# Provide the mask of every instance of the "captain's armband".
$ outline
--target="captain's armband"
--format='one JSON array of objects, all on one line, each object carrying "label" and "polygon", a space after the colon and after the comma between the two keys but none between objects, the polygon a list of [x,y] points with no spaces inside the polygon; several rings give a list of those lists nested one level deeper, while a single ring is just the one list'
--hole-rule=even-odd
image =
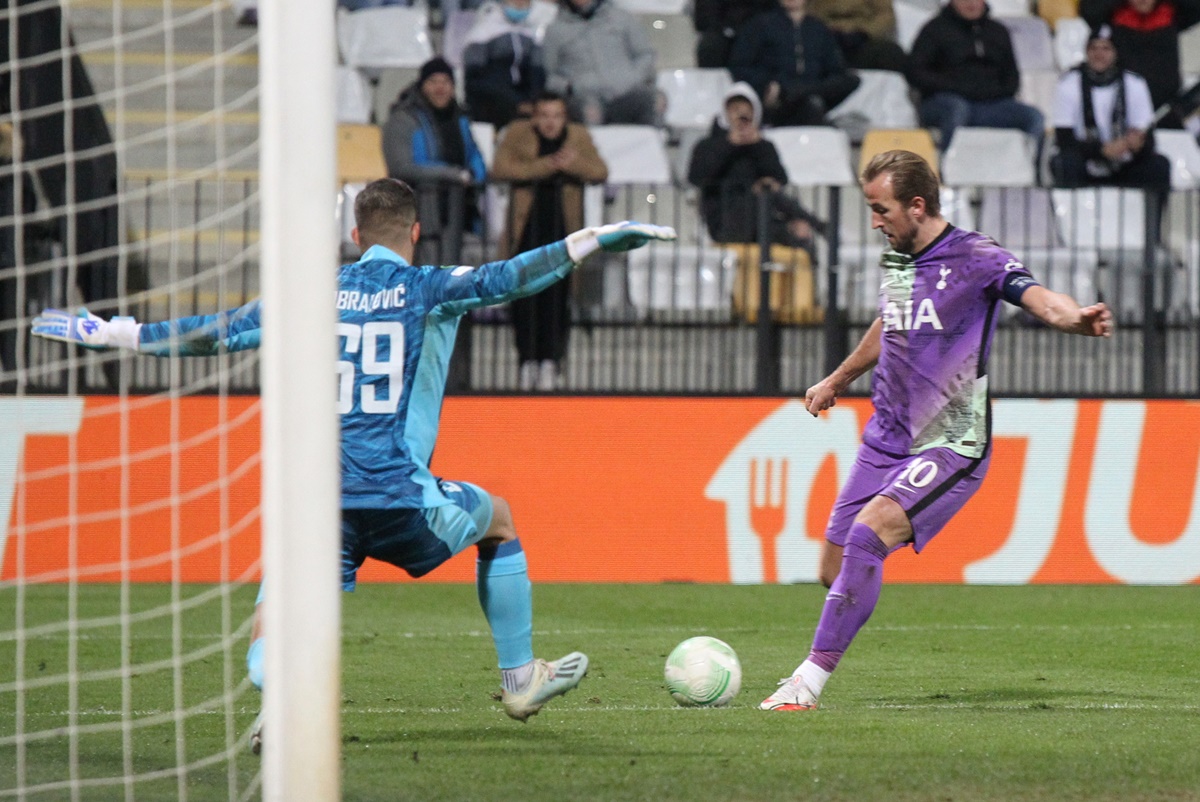
[{"label": "captain's armband", "polygon": [[1022,296],[1030,287],[1041,286],[1038,281],[1028,274],[1020,273],[1008,273],[1005,278],[1002,285],[1002,293],[1005,300],[1015,306],[1020,306]]}]

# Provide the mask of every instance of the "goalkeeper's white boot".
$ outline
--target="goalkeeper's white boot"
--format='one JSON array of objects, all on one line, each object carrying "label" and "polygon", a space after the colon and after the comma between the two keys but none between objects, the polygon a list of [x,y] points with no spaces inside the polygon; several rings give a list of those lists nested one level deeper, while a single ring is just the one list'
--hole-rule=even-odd
[{"label": "goalkeeper's white boot", "polygon": [[264,718],[264,713],[260,711],[253,724],[250,736],[250,747],[253,754],[257,755],[261,753],[262,745],[262,738]]},{"label": "goalkeeper's white boot", "polygon": [[816,709],[818,705],[817,697],[808,687],[801,676],[795,675],[780,681],[779,688],[760,704],[760,709],[772,711],[803,711]]},{"label": "goalkeeper's white boot", "polygon": [[573,652],[553,662],[538,659],[534,661],[533,677],[521,692],[502,691],[502,700],[506,713],[512,718],[523,722],[537,713],[546,702],[575,688],[587,673],[588,659],[586,655],[580,652]]}]

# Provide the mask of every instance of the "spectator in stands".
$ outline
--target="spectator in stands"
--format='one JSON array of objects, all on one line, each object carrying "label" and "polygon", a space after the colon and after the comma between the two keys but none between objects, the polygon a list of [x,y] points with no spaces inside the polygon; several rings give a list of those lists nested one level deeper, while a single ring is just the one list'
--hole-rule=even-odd
[{"label": "spectator in stands", "polygon": [[722,110],[714,122],[710,135],[697,143],[690,157],[687,180],[701,190],[701,211],[710,236],[715,242],[728,243],[758,242],[759,197],[763,192],[769,195],[769,232],[772,242],[808,250],[812,255],[814,230],[821,230],[824,226],[794,199],[780,191],[789,181],[775,145],[761,134],[762,111],[759,96],[749,84],[738,81],[726,94]]},{"label": "spectator in stands", "polygon": [[844,58],[831,30],[813,15],[806,13],[807,0],[780,0],[777,7],[754,17],[744,25],[735,40],[730,59],[730,69],[735,79],[750,84],[762,100],[766,122],[775,125],[827,125],[826,114],[859,86],[859,78],[847,70]]},{"label": "spectator in stands", "polygon": [[383,126],[383,148],[389,176],[407,181],[418,192],[424,239],[442,248],[439,257],[428,261],[445,262],[457,261],[457,244],[462,232],[478,227],[477,188],[486,180],[486,170],[482,156],[470,132],[469,120],[457,103],[452,67],[439,55],[422,65],[416,82],[404,90],[393,105]]},{"label": "spectator in stands", "polygon": [[[1094,30],[1107,23],[1112,27],[1112,40],[1124,69],[1139,73],[1149,85],[1152,105],[1157,108],[1172,101],[1181,91],[1181,67],[1179,33],[1200,22],[1200,0],[1080,0],[1079,13]],[[1182,128],[1182,119],[1172,110],[1158,127]]]},{"label": "spectator in stands", "polygon": [[610,123],[655,124],[657,119],[656,56],[653,46],[638,20],[611,0],[562,0],[561,11],[547,29],[543,49],[548,89],[564,95],[573,118],[590,125]]},{"label": "spectator in stands", "polygon": [[463,56],[467,107],[473,120],[489,122],[499,130],[517,117],[528,117],[532,111],[533,99],[544,89],[546,76],[542,60],[541,44],[548,26],[555,16],[558,7],[545,0],[488,0],[477,11],[475,22],[466,34]]},{"label": "spectator in stands", "polygon": [[[583,184],[605,182],[609,173],[585,126],[568,122],[567,106],[563,96],[547,91],[536,98],[531,119],[513,121],[497,149],[491,177],[495,181],[513,182],[508,221],[501,240],[498,258],[505,259],[525,250],[556,241],[583,225]],[[566,355],[571,323],[570,282],[559,282],[536,294],[514,301],[510,304],[520,367],[519,379],[521,390],[554,390],[558,386],[562,363]]]},{"label": "spectator in stands", "polygon": [[1021,81],[1009,32],[1005,26],[991,18],[985,0],[952,0],[919,31],[909,55],[909,82],[921,95],[919,114],[922,125],[940,130],[940,148],[947,149],[958,126],[1016,128],[1024,131],[1036,141],[1039,155],[1044,137],[1044,117],[1038,109],[1015,99]]},{"label": "spectator in stands", "polygon": [[849,67],[856,69],[876,69],[905,73],[907,56],[896,40],[896,21],[892,0],[810,0],[809,12],[832,29]]},{"label": "spectator in stands", "polygon": [[1087,44],[1085,63],[1063,75],[1057,87],[1054,110],[1055,136],[1058,152],[1050,161],[1056,184],[1065,187],[1079,187],[1097,184],[1142,187],[1158,190],[1164,199],[1170,187],[1170,164],[1167,158],[1155,152],[1151,127],[1154,110],[1146,80],[1137,74],[1121,68],[1112,38],[1112,29],[1105,24],[1093,32]]},{"label": "spectator in stands", "polygon": [[734,40],[742,25],[758,13],[774,10],[777,0],[695,0],[693,12],[694,27],[698,35],[697,46],[697,66],[703,68],[727,68]]}]

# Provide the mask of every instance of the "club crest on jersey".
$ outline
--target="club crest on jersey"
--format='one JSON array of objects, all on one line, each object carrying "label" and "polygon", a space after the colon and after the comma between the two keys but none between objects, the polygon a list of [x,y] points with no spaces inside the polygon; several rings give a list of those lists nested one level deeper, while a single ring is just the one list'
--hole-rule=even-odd
[{"label": "club crest on jersey", "polygon": [[939,331],[944,328],[931,298],[924,298],[919,303],[914,313],[913,303],[912,299],[905,300],[903,307],[893,301],[888,301],[884,308],[882,318],[884,331],[919,330],[924,326]]}]

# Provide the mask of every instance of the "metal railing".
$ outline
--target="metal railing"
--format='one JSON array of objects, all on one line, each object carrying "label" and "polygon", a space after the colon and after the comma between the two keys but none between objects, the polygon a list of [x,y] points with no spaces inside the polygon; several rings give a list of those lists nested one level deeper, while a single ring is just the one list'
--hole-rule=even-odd
[{"label": "metal railing", "polygon": [[[681,238],[622,255],[597,255],[572,278],[572,325],[558,392],[593,394],[801,394],[847,354],[877,313],[878,256],[883,246],[855,187],[787,189],[827,225],[810,253],[760,242],[751,244],[714,243],[705,226],[695,191],[674,186],[590,187],[585,194],[585,223],[633,219],[676,226]],[[1163,210],[1156,197],[1138,190],[955,187],[944,190],[943,211],[955,225],[984,231],[1014,253],[1042,283],[1087,302],[1101,297],[1115,309],[1119,333],[1109,342],[1068,336],[1046,330],[1021,311],[1005,304],[990,360],[990,385],[996,395],[1196,397],[1200,392],[1200,207],[1196,191],[1172,191]],[[126,186],[124,219],[129,236],[120,253],[123,300],[97,306],[100,314],[131,313],[144,320],[206,313],[238,305],[257,295],[257,186],[247,181],[140,182]],[[19,338],[26,392],[109,392],[115,389],[256,392],[258,364],[253,353],[178,361],[80,352],[68,361],[61,346]],[[510,311],[502,306],[473,313],[460,329],[451,393],[513,393],[522,388]],[[488,186],[479,190],[480,221],[451,223],[428,258],[441,263],[479,263],[494,258],[507,215],[507,186]],[[24,308],[4,321],[0,334],[16,332],[41,305],[60,305],[72,299],[63,255],[51,253],[0,270],[0,294],[23,281]],[[866,394],[870,379],[864,376],[851,390]],[[17,375],[8,361],[5,379]]]}]

